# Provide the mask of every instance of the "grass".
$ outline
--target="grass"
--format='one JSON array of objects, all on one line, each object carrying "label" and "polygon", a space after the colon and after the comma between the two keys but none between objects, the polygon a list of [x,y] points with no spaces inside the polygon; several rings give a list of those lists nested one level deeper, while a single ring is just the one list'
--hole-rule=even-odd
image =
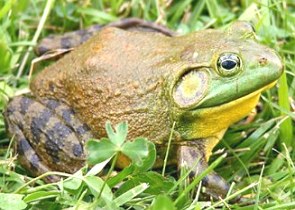
[{"label": "grass", "polygon": [[[51,184],[44,184],[39,177],[33,179],[27,176],[15,159],[12,150],[12,144],[5,131],[4,120],[0,115],[0,202],[1,208],[8,209],[40,208],[53,209],[92,209],[99,206],[114,210],[120,206],[126,209],[165,209],[207,209],[295,209],[295,171],[294,162],[295,158],[294,145],[295,135],[294,131],[295,87],[295,4],[293,0],[268,0],[256,1],[252,0],[232,1],[203,0],[195,1],[189,0],[165,2],[161,1],[122,0],[98,1],[86,0],[82,1],[26,0],[0,0],[0,110],[4,108],[8,98],[23,92],[28,88],[28,75],[31,61],[35,56],[32,49],[36,44],[37,40],[50,34],[60,33],[89,26],[96,23],[104,24],[120,18],[131,17],[140,17],[147,20],[157,21],[182,34],[197,30],[208,28],[222,28],[238,19],[252,22],[256,30],[259,41],[277,50],[285,63],[285,73],[280,79],[276,87],[264,93],[259,105],[259,111],[252,122],[246,124],[242,122],[232,125],[222,140],[217,146],[210,160],[216,171],[233,184],[235,190],[234,194],[240,194],[247,198],[247,203],[238,203],[232,204],[228,202],[232,195],[223,200],[217,201],[200,201],[190,189],[196,189],[199,196],[198,180],[187,186],[184,175],[177,180],[169,175],[169,167],[165,171],[165,177],[154,171],[149,171],[147,166],[143,171],[136,170],[136,166],[128,167],[106,182],[94,175],[104,169],[105,163],[98,164],[88,173],[85,168],[73,175],[63,174],[65,181]],[[113,188],[119,183],[121,184],[119,188]],[[55,173],[50,171],[47,175]],[[227,152],[227,157],[222,156]]]}]

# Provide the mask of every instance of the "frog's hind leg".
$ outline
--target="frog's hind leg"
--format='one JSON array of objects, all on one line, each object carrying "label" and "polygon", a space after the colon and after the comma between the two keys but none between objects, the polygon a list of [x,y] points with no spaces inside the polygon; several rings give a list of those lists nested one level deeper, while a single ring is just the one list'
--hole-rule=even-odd
[{"label": "frog's hind leg", "polygon": [[[16,143],[17,151],[19,160],[22,166],[31,172],[35,176],[39,175],[50,170],[62,171],[72,173],[74,172],[84,165],[85,161],[85,156],[83,147],[84,143],[87,139],[92,137],[90,130],[87,126],[74,117],[74,112],[66,105],[56,100],[37,100],[29,96],[20,96],[12,99],[9,103],[4,113],[7,128],[11,136],[14,136]],[[55,181],[56,177],[49,177],[47,181]]]},{"label": "frog's hind leg", "polygon": [[[190,178],[193,178],[198,175],[202,173],[208,166],[208,165],[206,161],[206,157],[204,152],[204,148],[201,143],[200,141],[195,143],[195,144],[187,146],[183,145],[178,148],[178,162],[179,160],[178,166],[187,168],[189,170],[193,167],[195,166],[190,174]],[[229,190],[229,186],[227,182],[215,172],[213,171],[207,175],[203,178],[202,183],[206,188],[206,193],[207,193],[215,198],[219,198],[220,197],[224,198]],[[198,161],[197,163],[195,162]]]}]

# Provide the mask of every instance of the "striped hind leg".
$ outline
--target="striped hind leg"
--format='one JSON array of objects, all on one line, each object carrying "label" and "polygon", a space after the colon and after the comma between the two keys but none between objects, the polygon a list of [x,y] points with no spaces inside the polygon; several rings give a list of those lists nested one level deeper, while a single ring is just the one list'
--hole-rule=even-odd
[{"label": "striped hind leg", "polygon": [[[83,124],[80,120],[76,118],[75,113],[70,107],[63,103],[53,99],[41,99],[37,100],[30,96],[19,96],[12,99],[9,103],[4,113],[7,128],[11,136],[14,136],[16,143],[16,150],[18,154],[18,158],[22,166],[28,170],[32,175],[37,176],[45,172],[52,170],[72,173],[76,171],[84,165],[85,161],[84,144],[87,139],[92,138],[91,132],[87,125]],[[49,177],[48,181],[56,181],[54,177]]]}]

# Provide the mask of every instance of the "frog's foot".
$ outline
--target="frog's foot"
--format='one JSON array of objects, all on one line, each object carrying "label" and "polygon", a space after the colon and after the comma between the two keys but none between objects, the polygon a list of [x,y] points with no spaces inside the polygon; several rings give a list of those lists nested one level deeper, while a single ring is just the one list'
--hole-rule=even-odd
[{"label": "frog's foot", "polygon": [[[184,167],[188,169],[190,169],[195,166],[195,167],[190,174],[191,179],[192,178],[202,173],[208,166],[208,165],[205,159],[204,148],[200,141],[196,143],[196,144],[188,146],[180,146],[178,150],[178,162],[179,160],[178,166],[180,167]],[[216,173],[213,171],[204,177],[202,181],[203,184],[206,188],[206,193],[214,197],[215,198],[220,198],[218,197],[224,198],[227,194],[229,187],[228,183],[221,177]],[[196,166],[196,161],[198,161],[197,165]]]},{"label": "frog's foot", "polygon": [[203,183],[206,188],[206,192],[216,198],[220,197],[224,198],[227,194],[229,190],[229,186],[227,182],[220,176],[215,172],[213,170],[213,172],[209,174],[203,179]]},{"label": "frog's foot", "polygon": [[[4,113],[6,120],[7,129],[16,142],[18,158],[22,166],[36,176],[51,170],[72,173],[74,172],[84,165],[85,160],[85,156],[83,148],[84,142],[88,139],[92,137],[90,130],[87,126],[79,121],[74,115],[73,110],[66,105],[56,100],[37,100],[29,96],[20,96],[12,99],[9,103]],[[46,181],[56,181],[58,177],[48,177]]]}]

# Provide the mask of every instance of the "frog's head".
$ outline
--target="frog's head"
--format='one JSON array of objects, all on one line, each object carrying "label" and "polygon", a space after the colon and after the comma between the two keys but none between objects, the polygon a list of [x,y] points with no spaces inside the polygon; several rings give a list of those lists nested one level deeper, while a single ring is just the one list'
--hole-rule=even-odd
[{"label": "frog's head", "polygon": [[279,57],[275,51],[258,43],[255,39],[255,34],[252,27],[248,23],[242,22],[237,22],[225,31],[211,30],[200,31],[183,38],[187,41],[190,40],[202,40],[185,47],[180,58],[189,61],[176,75],[173,82],[170,87],[170,97],[174,108],[172,112],[173,118],[177,123],[181,135],[188,139],[204,138],[215,135],[228,128],[228,126],[244,117],[254,108],[258,101],[261,92],[273,86],[282,73],[283,69],[282,63]]}]

